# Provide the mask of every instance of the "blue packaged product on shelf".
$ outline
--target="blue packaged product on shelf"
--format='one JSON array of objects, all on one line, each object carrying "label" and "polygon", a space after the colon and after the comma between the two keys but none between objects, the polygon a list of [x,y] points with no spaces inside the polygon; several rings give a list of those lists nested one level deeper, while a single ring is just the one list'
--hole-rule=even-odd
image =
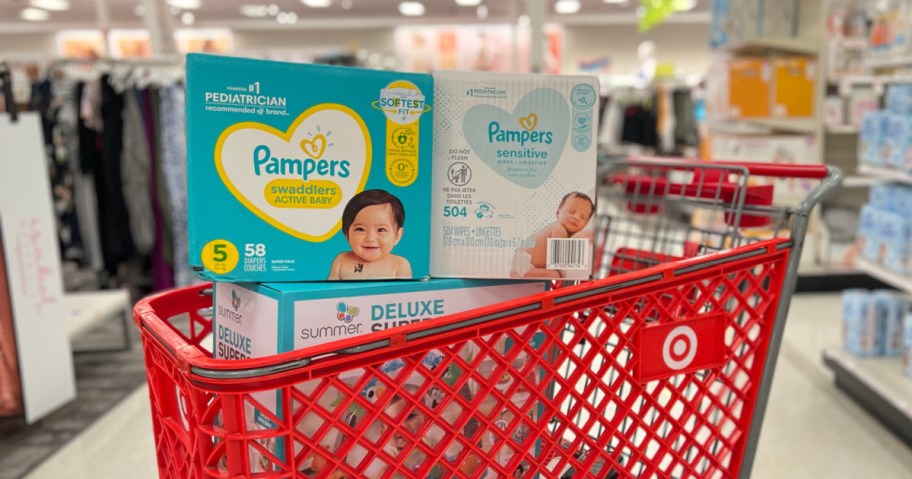
[{"label": "blue packaged product on shelf", "polygon": [[860,247],[862,256],[872,261],[877,261],[879,247],[881,243],[880,238],[879,229],[881,210],[869,204],[862,206],[860,211],[859,228],[856,240]]},{"label": "blue packaged product on shelf", "polygon": [[912,85],[906,84],[891,84],[888,88],[885,97],[885,106],[888,111],[898,114],[904,115],[908,115],[912,114]]},{"label": "blue packaged product on shelf", "polygon": [[883,114],[879,111],[874,111],[863,114],[859,135],[858,150],[859,161],[865,164],[878,165],[882,164],[880,152],[881,146],[883,119]]},{"label": "blue packaged product on shelf", "polygon": [[191,54],[187,60],[187,100],[190,264],[205,278],[220,281],[305,281],[335,279],[399,279],[429,276],[432,129],[431,104],[433,85],[430,75],[315,65],[285,63]]},{"label": "blue packaged product on shelf", "polygon": [[904,318],[903,357],[902,355],[904,372],[907,377],[912,378],[912,313],[907,313]]},{"label": "blue packaged product on shelf", "polygon": [[894,211],[907,218],[912,219],[912,192],[912,187],[901,184],[895,184],[891,190],[889,190],[894,197],[892,201]]},{"label": "blue packaged product on shelf", "polygon": [[882,320],[884,327],[884,342],[883,355],[893,357],[902,355],[904,343],[904,321],[908,306],[906,299],[902,295],[890,290],[876,290],[872,296],[874,302],[882,306],[878,309],[878,313],[884,315]]},{"label": "blue packaged product on shelf", "polygon": [[909,148],[910,144],[910,134],[912,134],[912,117],[905,114],[889,113],[884,115],[886,127],[885,133],[883,136],[881,152],[884,156],[884,165],[890,167],[905,170],[912,166],[912,158],[909,157],[912,152]]},{"label": "blue packaged product on shelf", "polygon": [[896,186],[889,183],[878,183],[871,186],[869,192],[869,205],[880,210],[892,211],[896,208],[894,207],[895,199],[895,192]]},{"label": "blue packaged product on shelf", "polygon": [[904,215],[892,212],[881,212],[878,225],[879,244],[876,258],[877,262],[896,272],[903,274],[909,271],[909,249],[912,238],[912,225]]},{"label": "blue packaged product on shelf", "polygon": [[876,301],[867,290],[857,289],[851,289],[843,292],[843,337],[845,349],[855,355],[861,357],[881,356],[883,351],[883,334],[884,330],[883,323],[884,316],[883,299]]}]

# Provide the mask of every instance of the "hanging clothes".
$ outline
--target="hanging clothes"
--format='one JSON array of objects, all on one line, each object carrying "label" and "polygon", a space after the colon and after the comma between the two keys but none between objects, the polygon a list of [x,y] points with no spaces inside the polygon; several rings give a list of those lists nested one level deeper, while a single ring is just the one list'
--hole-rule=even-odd
[{"label": "hanging clothes", "polygon": [[60,139],[59,154],[68,156],[71,173],[74,179],[74,199],[81,238],[83,242],[84,259],[81,265],[95,271],[101,271],[104,266],[100,240],[98,210],[94,174],[95,165],[100,161],[100,138],[97,133],[85,127],[79,119],[79,107],[84,84],[60,76],[52,79],[52,95],[60,102],[55,133]]},{"label": "hanging clothes", "polygon": [[159,135],[160,127],[158,123],[158,97],[156,89],[143,91],[140,97],[147,137],[149,139],[150,167],[148,171],[150,179],[150,187],[147,193],[150,199],[154,221],[155,246],[151,256],[151,269],[154,290],[159,290],[173,287],[173,272],[168,260],[169,229],[167,225],[165,214],[162,210],[160,199],[159,180],[161,176],[158,170],[160,145]]},{"label": "hanging clothes", "polygon": [[658,148],[657,121],[657,113],[655,109],[656,99],[652,99],[641,104],[630,105],[625,108],[623,114],[623,125],[621,131],[621,141],[627,143],[632,143],[650,147],[654,149]]},{"label": "hanging clothes", "polygon": [[122,180],[123,196],[130,220],[129,224],[137,254],[146,256],[151,254],[155,241],[155,226],[150,197],[150,146],[146,131],[144,118],[139,106],[140,91],[129,90],[124,93],[123,128]]},{"label": "hanging clothes", "polygon": [[177,286],[186,286],[200,281],[189,267],[188,249],[187,172],[185,114],[185,92],[182,86],[173,85],[162,90],[162,99],[160,112],[162,129],[161,140],[163,182],[167,192],[172,231],[174,280]]},{"label": "hanging clothes", "polygon": [[119,264],[135,256],[135,248],[130,228],[129,214],[124,200],[123,189],[121,159],[123,151],[123,118],[124,96],[116,92],[109,81],[108,75],[103,75],[101,84],[102,114],[105,128],[102,137],[103,146],[100,163],[95,170],[95,181],[99,212],[101,242],[105,269],[112,275],[116,275]]},{"label": "hanging clothes", "polygon": [[58,241],[62,260],[80,262],[84,260],[83,245],[79,227],[75,202],[75,182],[70,167],[71,158],[67,151],[64,138],[57,134],[58,113],[61,107],[60,100],[70,100],[71,98],[54,98],[50,81],[36,82],[31,90],[30,108],[40,114],[46,153],[48,172],[50,182]]},{"label": "hanging clothes", "polygon": [[692,93],[690,89],[678,89],[673,92],[673,99],[675,119],[675,143],[680,145],[695,146],[699,145],[699,135],[697,125],[695,107]]}]

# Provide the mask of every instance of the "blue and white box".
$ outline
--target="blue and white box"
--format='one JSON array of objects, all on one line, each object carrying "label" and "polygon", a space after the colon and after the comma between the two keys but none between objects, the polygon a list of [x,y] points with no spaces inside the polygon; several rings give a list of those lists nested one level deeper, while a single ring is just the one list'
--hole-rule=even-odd
[{"label": "blue and white box", "polygon": [[912,85],[906,84],[890,84],[885,97],[885,106],[888,111],[902,115],[912,115]]},{"label": "blue and white box", "polygon": [[521,75],[444,72],[434,74],[436,107],[434,120],[435,128],[431,262],[431,276],[436,277],[557,279],[586,279],[591,277],[595,207],[596,140],[598,115],[598,79],[585,76]]},{"label": "blue and white box", "polygon": [[864,357],[881,356],[883,351],[884,316],[877,313],[877,304],[872,297],[869,291],[861,289],[851,289],[843,292],[843,337],[845,349],[857,356]]},{"label": "blue and white box", "polygon": [[863,257],[872,261],[877,261],[881,241],[879,229],[881,214],[882,210],[870,204],[866,204],[860,209],[859,229],[856,241],[860,245],[861,253]]},{"label": "blue and white box", "polygon": [[[216,358],[231,359],[267,356],[410,324],[543,292],[548,288],[548,282],[444,279],[431,279],[424,281],[389,282],[295,283],[254,284],[217,282],[214,287],[214,353]],[[281,398],[274,390],[253,394],[266,413],[246,403],[249,429],[275,429],[275,423],[268,418],[269,413],[281,420]],[[321,418],[305,418],[297,424],[298,432],[311,438],[323,423]],[[251,463],[255,473],[273,469],[266,456],[251,448]],[[324,466],[318,454],[307,457],[301,473],[317,475]],[[330,454],[334,452],[344,438],[336,431],[323,436],[321,444]],[[420,374],[414,373],[408,377],[397,377],[403,388],[418,387],[424,380]],[[341,374],[339,378],[351,387],[361,378],[361,373],[354,369]],[[318,402],[325,410],[333,410],[333,393],[327,390],[320,394]],[[380,369],[394,378],[403,365],[391,360]],[[365,470],[365,477],[380,477],[385,469],[381,461]],[[458,353],[469,363],[479,352],[468,343]],[[355,467],[366,457],[367,451],[355,451],[346,460]],[[283,458],[284,445],[268,441],[262,446]],[[311,394],[318,381],[307,381],[296,386],[305,394]],[[381,392],[369,383],[362,393],[366,399]],[[425,359],[432,370],[436,355],[433,350]],[[461,409],[455,401],[451,406],[455,410],[440,413],[460,415]],[[351,426],[358,419],[356,413],[345,418]],[[479,368],[496,368],[495,364],[482,363]],[[429,390],[427,401],[433,401],[435,392]],[[509,348],[509,340],[503,339],[503,348]],[[502,387],[499,380],[495,387]],[[532,360],[527,357],[516,360]]]},{"label": "blue and white box", "polygon": [[904,340],[904,321],[908,308],[908,304],[906,300],[902,295],[890,290],[877,290],[872,294],[873,301],[878,304],[877,313],[883,315],[884,333],[884,342],[883,355],[890,357],[900,356],[903,352]]},{"label": "blue and white box", "polygon": [[904,274],[909,271],[912,266],[910,259],[910,244],[912,244],[912,225],[905,215],[891,212],[881,212],[878,227],[879,244],[876,259],[880,263],[892,270]]},{"label": "blue and white box", "polygon": [[880,111],[874,111],[863,114],[860,131],[858,146],[859,161],[864,164],[879,165],[883,164],[881,157],[881,145],[883,130],[883,123],[884,113]]},{"label": "blue and white box", "polygon": [[911,379],[912,379],[912,313],[908,313],[904,319],[904,336],[903,367],[905,375]]},{"label": "blue and white box", "polygon": [[[213,329],[216,333],[216,354],[228,359],[275,354],[388,329],[542,292],[548,283],[540,281],[497,281],[450,279],[432,279],[421,281],[396,282],[239,283],[216,282],[214,287],[216,314],[213,319]],[[233,332],[236,336],[222,336],[223,330]]]},{"label": "blue and white box", "polygon": [[910,140],[912,140],[912,116],[904,114],[890,113],[883,115],[886,119],[886,131],[882,143],[882,150],[886,161],[886,165],[898,169],[905,170],[912,166],[912,150],[910,150]]},{"label": "blue and white box", "polygon": [[191,265],[206,279],[241,282],[422,278],[429,276],[429,261],[433,82],[429,75],[315,65],[283,63],[205,55],[187,56],[187,96],[189,184],[189,233]]}]

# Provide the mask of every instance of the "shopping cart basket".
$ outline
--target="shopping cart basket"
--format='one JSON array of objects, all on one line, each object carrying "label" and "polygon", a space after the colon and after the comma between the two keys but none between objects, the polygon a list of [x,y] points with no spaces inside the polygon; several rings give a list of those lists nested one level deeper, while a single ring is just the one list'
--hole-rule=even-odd
[{"label": "shopping cart basket", "polygon": [[[749,477],[810,209],[840,182],[841,172],[831,168],[643,160],[633,160],[601,166],[595,257],[602,279],[562,285],[548,292],[434,320],[269,357],[231,361],[212,359],[210,349],[212,299],[201,286],[174,290],[140,301],[134,315],[143,340],[160,478],[483,478]],[[782,206],[772,200],[770,185],[760,177],[813,179],[819,184],[796,206]]]}]

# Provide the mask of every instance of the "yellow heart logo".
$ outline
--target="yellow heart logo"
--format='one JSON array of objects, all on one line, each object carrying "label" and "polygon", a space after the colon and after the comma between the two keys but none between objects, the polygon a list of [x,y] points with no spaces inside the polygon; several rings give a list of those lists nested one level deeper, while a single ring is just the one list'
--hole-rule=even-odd
[{"label": "yellow heart logo", "polygon": [[314,136],[313,140],[309,140],[305,139],[301,141],[301,148],[311,159],[321,159],[326,146],[326,137],[321,133]]},{"label": "yellow heart logo", "polygon": [[[347,106],[327,103],[314,106],[303,112],[284,132],[266,124],[254,122],[237,123],[225,129],[216,143],[214,157],[216,170],[224,185],[238,201],[259,218],[278,229],[294,237],[313,242],[326,241],[340,231],[342,209],[353,196],[364,190],[371,168],[372,147],[368,128],[359,114]],[[349,162],[347,177],[331,173],[320,163],[330,163],[322,157],[327,152],[335,159]],[[345,142],[335,141],[331,146],[327,141],[331,138],[345,138]],[[312,193],[312,190],[322,190],[335,193]],[[307,177],[302,176],[305,171],[310,172]]]},{"label": "yellow heart logo", "polygon": [[528,131],[534,130],[537,125],[537,116],[535,113],[531,113],[525,117],[521,117],[519,120],[521,127]]}]

